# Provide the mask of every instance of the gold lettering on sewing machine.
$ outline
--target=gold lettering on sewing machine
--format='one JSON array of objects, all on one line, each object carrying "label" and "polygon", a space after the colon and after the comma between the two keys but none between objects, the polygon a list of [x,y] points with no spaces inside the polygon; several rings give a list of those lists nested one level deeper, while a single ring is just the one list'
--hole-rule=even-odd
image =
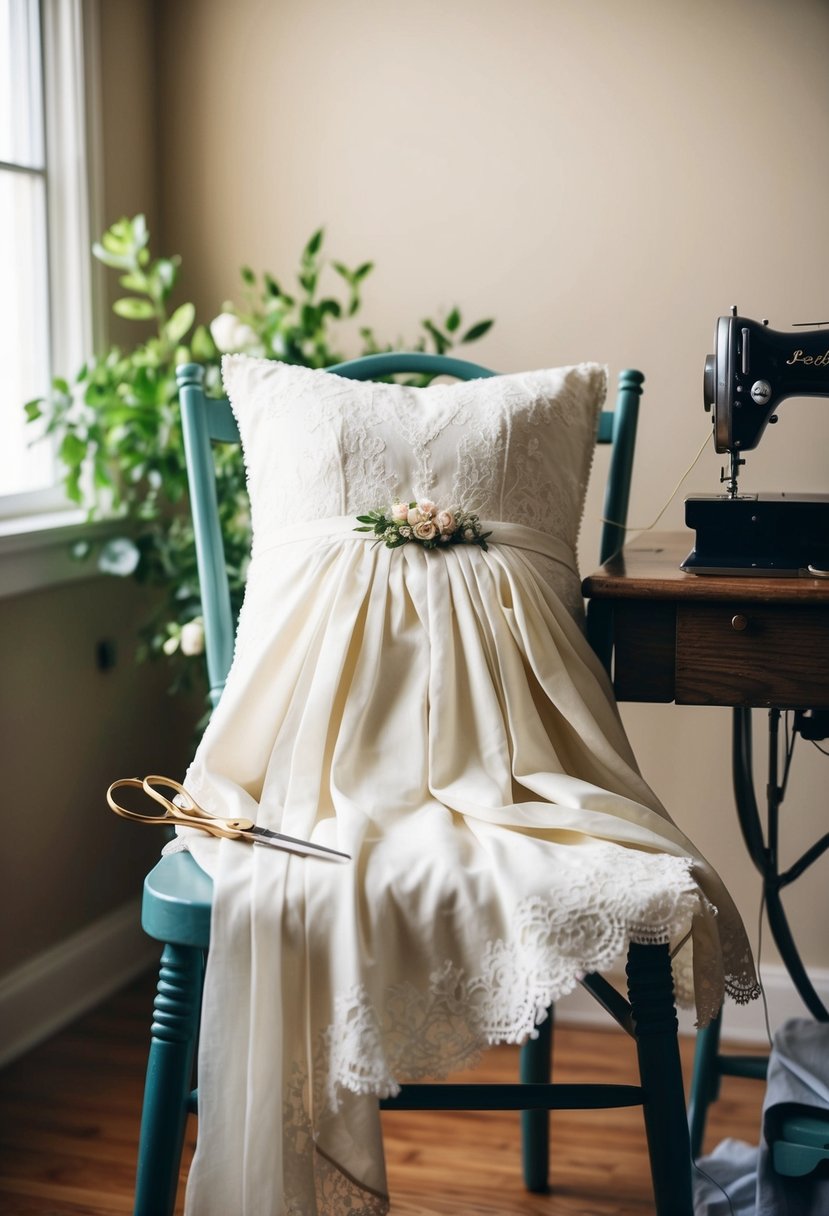
[{"label": "gold lettering on sewing machine", "polygon": [[805,355],[802,349],[796,349],[790,359],[786,361],[789,366],[797,363],[801,363],[818,367],[829,366],[829,349],[822,354],[815,356]]}]

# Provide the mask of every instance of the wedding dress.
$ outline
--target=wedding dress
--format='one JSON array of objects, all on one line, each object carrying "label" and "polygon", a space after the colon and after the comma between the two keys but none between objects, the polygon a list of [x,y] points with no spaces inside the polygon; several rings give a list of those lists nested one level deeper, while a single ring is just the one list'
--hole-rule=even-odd
[{"label": "wedding dress", "polygon": [[[377,1097],[395,1093],[400,1082],[467,1066],[488,1043],[522,1041],[582,973],[618,966],[630,941],[672,943],[679,999],[695,1002],[701,1025],[717,1012],[725,989],[740,1002],[757,993],[744,928],[721,881],[667,815],[638,772],[603,670],[585,640],[574,551],[605,382],[604,369],[590,365],[420,389],[357,383],[326,373],[233,355],[222,368],[243,441],[252,504],[253,550],[229,681],[184,782],[197,801],[215,814],[236,816],[347,852],[354,860],[343,865],[185,832],[179,840],[214,878],[214,905],[200,1041],[198,1146],[186,1193],[188,1216],[379,1216],[388,1209]],[[388,547],[356,529],[355,516],[413,496],[449,510],[477,511],[489,542]]]}]

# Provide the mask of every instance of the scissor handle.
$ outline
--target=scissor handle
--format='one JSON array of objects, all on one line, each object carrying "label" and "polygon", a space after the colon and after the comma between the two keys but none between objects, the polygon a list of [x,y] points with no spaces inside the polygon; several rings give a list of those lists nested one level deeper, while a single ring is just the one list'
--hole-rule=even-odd
[{"label": "scissor handle", "polygon": [[[253,826],[253,821],[242,819],[224,819],[212,816],[198,806],[184,788],[172,779],[151,775],[143,780],[136,778],[119,779],[111,784],[106,795],[108,804],[115,813],[122,817],[143,823],[158,824],[169,823],[196,828],[218,837],[236,838]],[[123,787],[140,788],[163,807],[164,813],[160,815],[148,815],[128,810],[115,800],[112,792]],[[152,782],[175,789],[187,804],[181,808],[151,787]]]},{"label": "scissor handle", "polygon": [[[205,821],[214,825],[220,825],[227,829],[229,835],[252,830],[255,822],[248,818],[233,818],[214,816],[196,803],[192,796],[182,784],[173,779],[159,775],[149,775],[143,779],[142,785],[148,795],[165,807],[165,811],[180,821],[183,815],[187,820],[197,819],[201,822]],[[157,790],[153,788],[153,783],[175,790],[179,800],[175,802],[166,798]]]},{"label": "scissor handle", "polygon": [[147,815],[129,810],[116,801],[113,795],[114,791],[120,788],[129,787],[143,789],[143,784],[140,778],[123,778],[112,783],[107,790],[106,797],[110,809],[120,816],[135,821],[147,823],[162,823],[167,818],[166,811],[164,816],[154,815]]}]

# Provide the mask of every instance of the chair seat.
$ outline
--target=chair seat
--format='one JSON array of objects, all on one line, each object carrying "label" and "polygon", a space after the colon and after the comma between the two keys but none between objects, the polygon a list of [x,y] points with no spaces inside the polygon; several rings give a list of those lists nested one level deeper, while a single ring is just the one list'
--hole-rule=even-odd
[{"label": "chair seat", "polygon": [[209,944],[213,886],[211,878],[198,865],[190,853],[183,851],[162,857],[145,879],[142,906],[142,927],[149,936],[163,942],[206,949]]},{"label": "chair seat", "polygon": [[772,1151],[774,1168],[778,1174],[786,1176],[802,1176],[811,1172],[821,1161],[829,1160],[829,1114],[815,1117],[803,1115],[790,1116],[782,1121],[779,1137],[774,1141]]}]

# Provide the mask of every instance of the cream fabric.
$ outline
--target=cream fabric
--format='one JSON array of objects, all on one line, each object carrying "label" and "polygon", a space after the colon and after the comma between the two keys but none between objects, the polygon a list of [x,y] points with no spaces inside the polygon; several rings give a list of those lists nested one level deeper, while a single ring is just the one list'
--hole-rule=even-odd
[{"label": "cream fabric", "polygon": [[[756,982],[743,927],[720,880],[669,818],[636,770],[604,673],[584,640],[573,552],[605,375],[595,364],[422,390],[352,383],[326,374],[234,356],[224,362],[225,380],[241,430],[252,497],[254,547],[230,680],[184,782],[203,806],[349,852],[353,863],[341,865],[187,833],[187,845],[216,882],[202,1025],[199,1139],[187,1191],[188,1216],[299,1216],[385,1213],[388,1207],[376,1096],[394,1093],[402,1080],[439,1074],[472,1061],[487,1043],[523,1040],[582,973],[618,964],[630,940],[681,943],[676,982],[704,1023],[717,1011],[725,987],[741,1001],[756,993]],[[488,552],[467,544],[426,551],[413,543],[393,551],[354,531],[354,513],[387,506],[396,493],[478,511],[493,531]]]}]

